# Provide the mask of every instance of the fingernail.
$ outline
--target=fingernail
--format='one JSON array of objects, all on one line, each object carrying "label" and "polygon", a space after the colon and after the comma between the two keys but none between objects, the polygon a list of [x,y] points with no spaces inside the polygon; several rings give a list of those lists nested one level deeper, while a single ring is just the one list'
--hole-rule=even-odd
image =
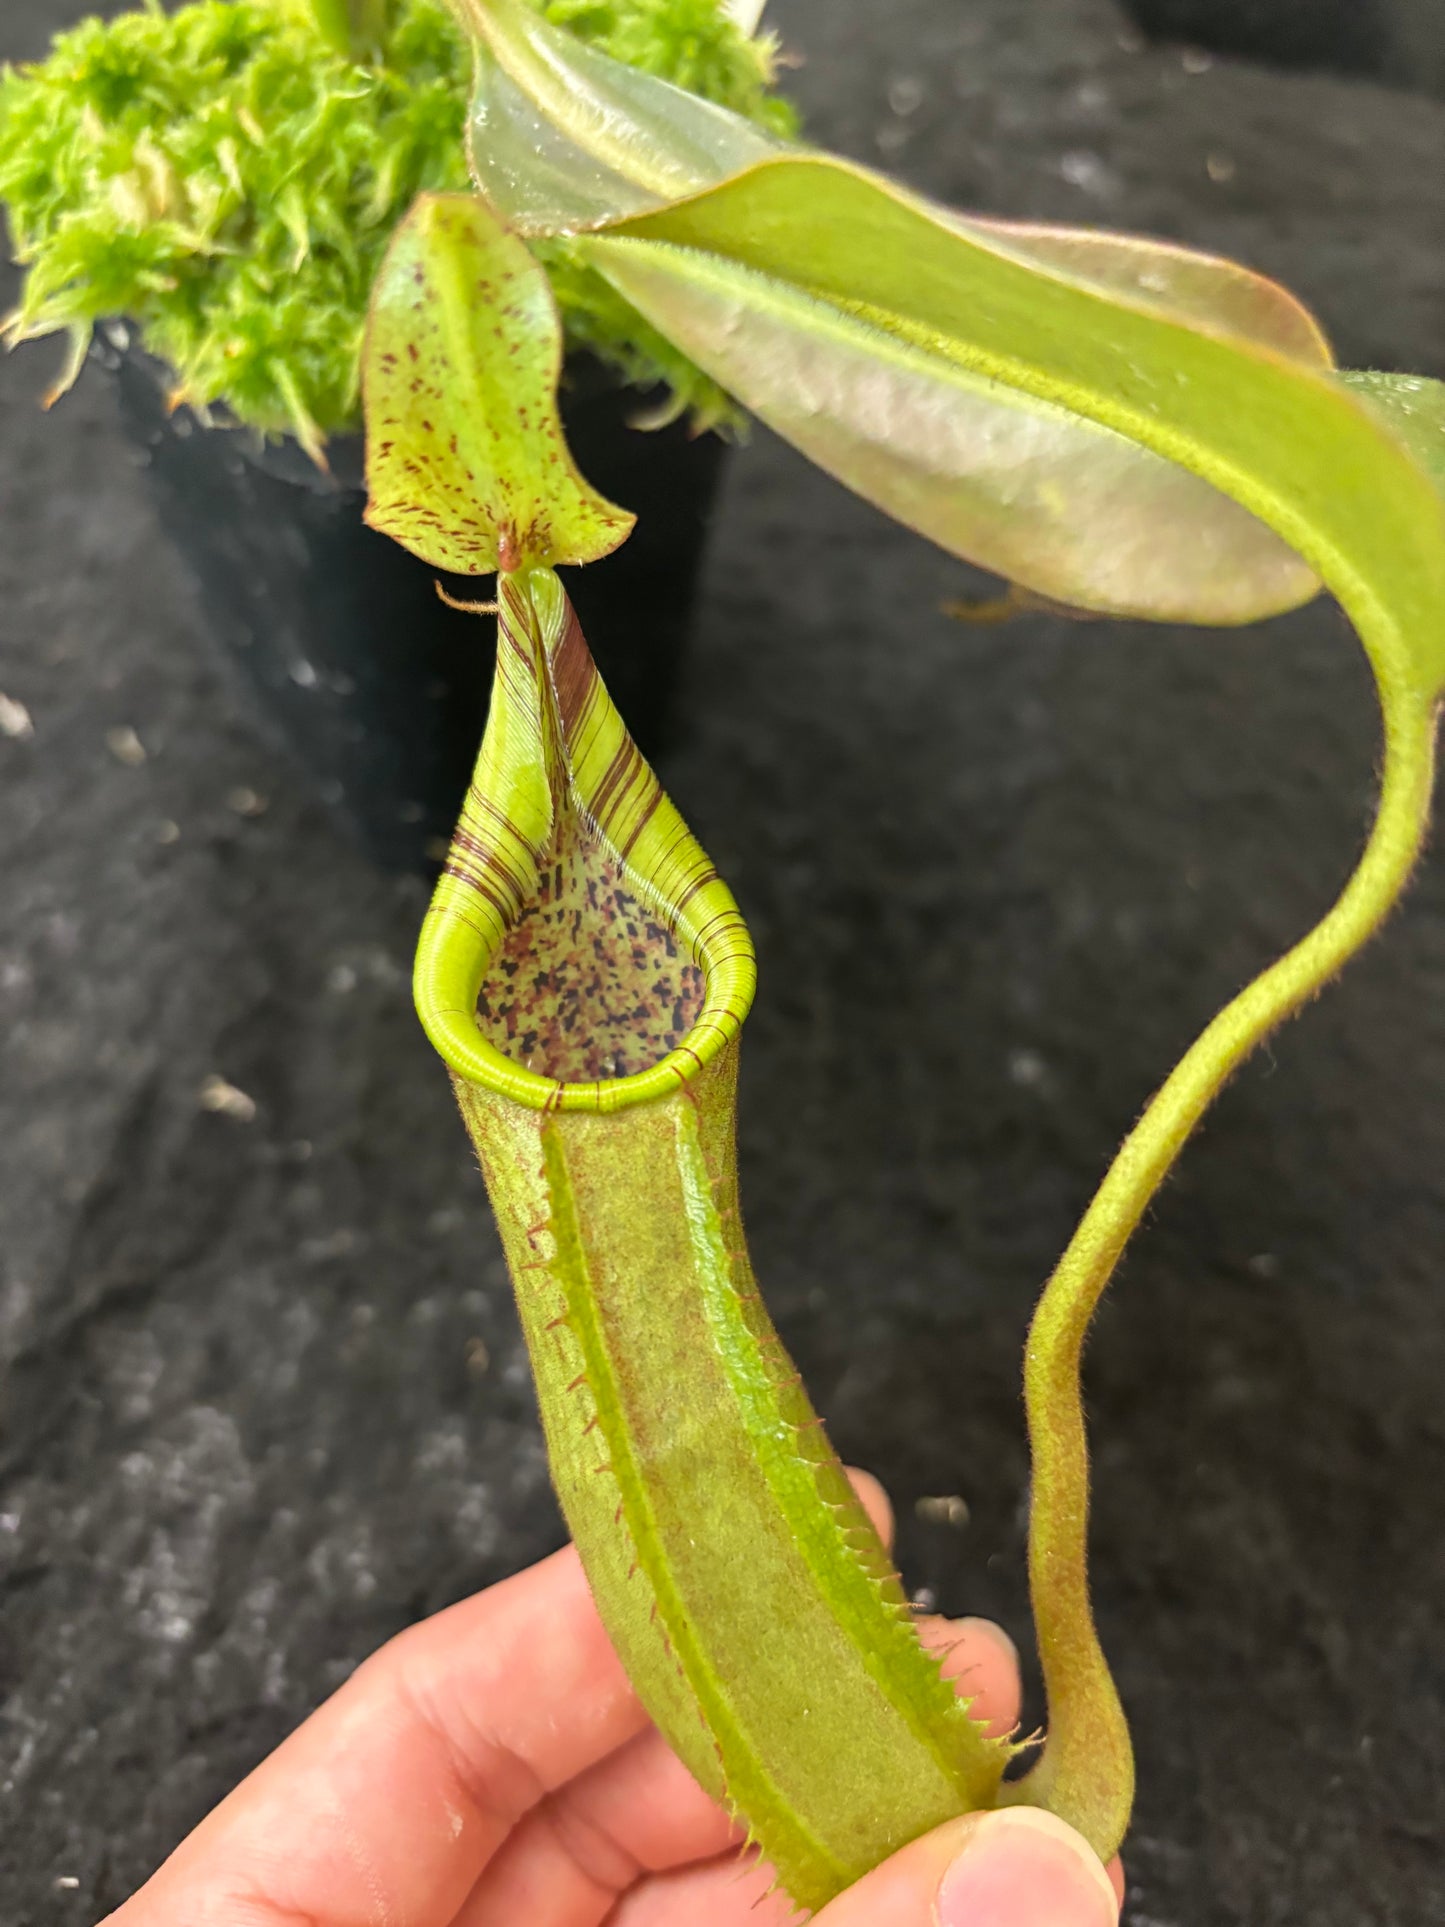
[{"label": "fingernail", "polygon": [[935,1908],[937,1927],[1116,1927],[1119,1907],[1104,1868],[1083,1839],[1068,1825],[1042,1810],[1020,1807],[979,1815],[940,1883]]}]

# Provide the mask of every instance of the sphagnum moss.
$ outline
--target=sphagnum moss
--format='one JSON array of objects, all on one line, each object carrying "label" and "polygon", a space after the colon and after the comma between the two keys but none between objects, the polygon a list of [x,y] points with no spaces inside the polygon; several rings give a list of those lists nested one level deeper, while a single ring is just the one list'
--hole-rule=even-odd
[{"label": "sphagnum moss", "polygon": [[[10,341],[65,332],[72,354],[57,389],[74,377],[97,319],[123,315],[138,324],[145,346],[175,369],[177,396],[201,410],[220,403],[238,420],[271,434],[290,432],[315,453],[329,434],[359,427],[359,355],[371,283],[392,230],[418,192],[466,187],[463,131],[472,55],[443,0],[396,0],[374,61],[341,53],[299,0],[200,0],[168,15],[152,9],[83,24],[57,38],[46,61],[0,74],[0,185],[16,257],[28,270],[20,305],[4,327]],[[771,47],[742,34],[711,0],[547,0],[542,10],[615,57],[691,88],[781,133],[793,126],[789,105],[770,91]],[[732,419],[724,392],[558,241],[539,243],[572,346],[590,348],[640,387],[663,383],[702,426]]]}]

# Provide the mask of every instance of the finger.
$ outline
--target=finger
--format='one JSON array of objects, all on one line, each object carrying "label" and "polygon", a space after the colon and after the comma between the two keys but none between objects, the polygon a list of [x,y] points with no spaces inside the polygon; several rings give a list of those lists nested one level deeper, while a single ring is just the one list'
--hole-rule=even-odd
[{"label": "finger", "polygon": [[[1021,1709],[1021,1683],[1017,1648],[1002,1627],[978,1617],[952,1621],[932,1616],[915,1621],[921,1642],[941,1657],[943,1677],[953,1681],[991,1737],[1005,1737],[1017,1728]],[[849,1467],[846,1473],[885,1547],[892,1549],[895,1517],[886,1490],[870,1472]]]},{"label": "finger", "polygon": [[871,1473],[860,1468],[848,1467],[845,1471],[874,1528],[885,1547],[891,1550],[894,1537],[894,1513],[888,1494],[879,1480]]},{"label": "finger", "polygon": [[[1021,1707],[1021,1684],[1017,1649],[1002,1628],[978,1617],[952,1621],[932,1616],[915,1621],[923,1644],[940,1655],[944,1677],[954,1682],[992,1738],[1012,1733],[1018,1725]],[[885,1547],[891,1550],[894,1536],[894,1514],[887,1492],[875,1476],[863,1469],[850,1467],[846,1473]]]},{"label": "finger", "polygon": [[[537,1916],[544,1904],[549,1927],[589,1927],[605,1918],[619,1895],[644,1875],[717,1856],[740,1836],[728,1817],[696,1783],[654,1729],[589,1771],[533,1810],[484,1869],[453,1927],[481,1927]],[[850,1468],[848,1476],[884,1543],[892,1537],[892,1509],[882,1485],[871,1474]]]},{"label": "finger", "polygon": [[797,1927],[801,1910],[778,1886],[773,1868],[754,1853],[732,1852],[702,1864],[671,1870],[639,1883],[621,1898],[614,1913],[607,1917],[607,1927],[705,1927]]},{"label": "finger", "polygon": [[[616,1913],[608,1918],[608,1927],[672,1927],[685,1920],[689,1927],[773,1927],[796,1918],[796,1910],[785,1896],[769,1893],[776,1880],[771,1868],[754,1860],[745,1867],[734,1854],[705,1865],[684,1866],[680,1854],[669,1863],[653,1860],[646,1864],[667,1869],[657,1877],[645,1879],[619,1902]],[[948,1620],[934,1617],[917,1622],[922,1643],[942,1656],[942,1671],[971,1702],[971,1711],[994,1737],[1011,1732],[1018,1725],[1021,1691],[1017,1651],[1003,1630],[985,1619]],[[475,1919],[464,1914],[457,1927],[490,1927],[494,1916],[480,1912]],[[595,1771],[599,1777],[609,1772],[610,1761]],[[533,1827],[530,1818],[514,1845]],[[491,1869],[481,1885],[490,1886]]]},{"label": "finger", "polygon": [[[1080,1837],[1050,1816],[1022,1808],[965,1818],[916,1843],[813,1917],[813,1927],[1115,1927],[1124,1889],[1118,1858],[1104,1871]],[[778,1886],[771,1866],[735,1853],[700,1866],[661,1875],[630,1890],[607,1921],[607,1927],[797,1927],[799,1908]],[[944,1876],[958,1857],[958,1831],[976,1828],[971,1893],[965,1885],[944,1892]],[[935,1840],[949,1835],[931,1862],[908,1864]],[[989,1834],[1002,1823],[1006,1835],[1002,1842]],[[1056,1854],[1063,1863],[1062,1871],[1046,1862]],[[1007,1839],[1010,1825],[1025,1838]],[[1054,1836],[1038,1847],[1038,1832]],[[1083,1855],[1081,1869],[1069,1861]]]},{"label": "finger", "polygon": [[1035,1808],[1015,1807],[964,1817],[916,1840],[838,1897],[815,1916],[815,1927],[1117,1927],[1120,1902],[1107,1872],[1084,1840],[1062,1821]]},{"label": "finger", "polygon": [[532,1811],[486,1868],[452,1927],[510,1927],[522,1920],[546,1921],[548,1927],[591,1927],[608,1918],[619,1896],[656,1871],[710,1859],[741,1843],[742,1832],[698,1784],[656,1730],[652,1728]]},{"label": "finger", "polygon": [[373,1927],[378,1920],[449,1923],[472,1889],[480,1872],[522,1815],[543,1797],[636,1736],[647,1720],[599,1623],[576,1553],[570,1549],[400,1635],[377,1653],[206,1820],[137,1896],[113,1917],[111,1927],[187,1927],[196,1919],[225,1917],[220,1902],[233,1896],[249,1927],[314,1919],[333,1927]]},{"label": "finger", "polygon": [[[558,1927],[589,1927],[605,1918],[618,1896],[646,1874],[686,1865],[720,1853],[736,1835],[727,1818],[679,1765],[656,1733],[649,1733],[536,1807],[486,1866],[454,1927],[488,1927],[536,1914],[545,1897],[546,1917]],[[952,1625],[935,1619],[921,1628],[946,1657],[943,1671],[974,1699],[977,1715],[1012,1728],[1018,1717],[1017,1657],[1005,1634],[981,1620]],[[848,1473],[880,1536],[891,1537],[891,1508],[880,1484],[869,1473]]]},{"label": "finger", "polygon": [[960,1697],[968,1701],[971,1715],[983,1725],[989,1737],[1002,1738],[1017,1730],[1021,1714],[1022,1688],[1017,1648],[1004,1630],[993,1622],[979,1618],[952,1620],[933,1617],[916,1621],[918,1634],[925,1647],[940,1656],[943,1677],[953,1683]]}]

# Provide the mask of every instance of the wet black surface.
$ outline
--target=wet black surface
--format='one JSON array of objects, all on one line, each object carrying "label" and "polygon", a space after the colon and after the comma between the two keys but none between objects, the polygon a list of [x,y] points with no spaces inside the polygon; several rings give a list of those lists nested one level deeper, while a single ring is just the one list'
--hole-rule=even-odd
[{"label": "wet black surface", "polygon": [[1445,93],[1445,16],[1436,0],[1124,0],[1130,16],[1151,39],[1176,40],[1198,48],[1260,60],[1289,67],[1367,76],[1425,92]]},{"label": "wet black surface", "polygon": [[[409,1013],[406,978],[421,892],[372,873],[251,731],[199,640],[198,604],[163,538],[101,381],[42,418],[43,347],[0,366],[0,690],[29,708],[34,737],[2,740],[3,1350],[0,1916],[8,1927],[91,1921],[388,1632],[546,1550],[559,1535],[500,1256],[444,1081]],[[1363,662],[1329,605],[1233,635],[1038,621],[965,632],[936,613],[969,580],[759,435],[726,480],[669,786],[738,892],[759,940],[763,986],[745,1050],[743,1183],[759,1274],[842,1449],[886,1477],[899,1504],[904,1573],[951,1609],[995,1612],[1024,1640],[1018,1352],[1029,1304],[1121,1133],[1203,1019],[1326,905],[1356,852],[1371,798],[1376,726]],[[1089,1393],[1098,1451],[1097,1596],[1140,1746],[1133,1927],[1425,1927],[1445,1916],[1445,1291],[1445,870],[1434,854],[1384,940],[1230,1089],[1135,1245],[1091,1351]],[[1320,308],[1346,360],[1445,373],[1445,108],[1376,87],[1142,50],[1107,0],[898,1],[888,10],[783,0],[778,23],[809,58],[797,81],[820,136],[973,206],[1150,228],[1230,250],[1289,279]],[[58,7],[7,0],[0,49],[36,50]],[[915,1517],[926,1494],[964,1496],[966,1530]],[[197,1094],[215,1076],[255,1103],[210,1113]]]}]

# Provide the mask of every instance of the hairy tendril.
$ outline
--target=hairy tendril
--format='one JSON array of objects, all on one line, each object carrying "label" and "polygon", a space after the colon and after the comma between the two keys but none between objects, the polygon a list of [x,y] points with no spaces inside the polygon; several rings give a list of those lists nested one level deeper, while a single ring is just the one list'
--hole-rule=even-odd
[{"label": "hairy tendril", "polygon": [[[1049,1807],[1093,1838],[1109,1831],[1111,1814],[1132,1797],[1132,1752],[1125,1716],[1095,1629],[1087,1579],[1089,1468],[1081,1385],[1083,1347],[1092,1317],[1133,1232],[1202,1116],[1237,1067],[1278,1025],[1301,1009],[1375,933],[1403,892],[1424,841],[1433,782],[1436,709],[1388,674],[1380,674],[1385,758],[1378,810],[1365,850],[1336,903],[1305,937],[1246,986],[1206,1027],[1155,1094],[1120,1149],[1056,1267],[1036,1309],[1026,1345],[1024,1391],[1033,1467],[1029,1539],[1029,1574],[1036,1633],[1050,1708],[1049,1740],[1038,1766],[1017,1785],[1017,1798]],[[1368,597],[1356,614],[1368,650],[1377,617]]]}]

